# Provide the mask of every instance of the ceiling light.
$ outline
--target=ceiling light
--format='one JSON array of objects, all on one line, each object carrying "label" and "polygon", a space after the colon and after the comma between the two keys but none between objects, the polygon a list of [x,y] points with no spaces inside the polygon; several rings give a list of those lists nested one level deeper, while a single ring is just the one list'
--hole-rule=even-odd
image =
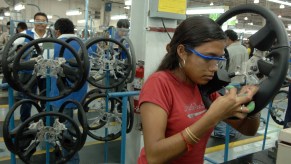
[{"label": "ceiling light", "polygon": [[51,15],[47,15],[48,20],[49,19],[52,19],[53,16]]},{"label": "ceiling light", "polygon": [[278,17],[281,18],[282,17],[279,13]]},{"label": "ceiling light", "polygon": [[18,3],[14,6],[14,10],[19,11],[25,9],[25,5],[21,2],[19,3]]},{"label": "ceiling light", "polygon": [[281,4],[289,6],[291,6],[291,3],[289,2],[278,0],[267,0],[267,1]]},{"label": "ceiling light", "polygon": [[248,20],[248,17],[244,17],[244,20]]},{"label": "ceiling light", "polygon": [[256,4],[259,3],[259,0],[254,0],[255,5]]},{"label": "ceiling light", "polygon": [[132,0],[125,0],[125,5],[127,6],[131,6],[132,2]]},{"label": "ceiling light", "polygon": [[30,19],[29,22],[34,22],[34,19]]},{"label": "ceiling light", "polygon": [[85,19],[81,20],[77,20],[77,24],[78,23],[80,24],[85,23]]},{"label": "ceiling light", "polygon": [[125,15],[113,15],[115,16],[111,16],[111,20],[117,20],[121,19],[125,19],[129,18]]},{"label": "ceiling light", "polygon": [[130,8],[130,6],[125,6],[124,8],[129,10]]},{"label": "ceiling light", "polygon": [[2,16],[0,16],[0,20],[3,20],[5,18]]},{"label": "ceiling light", "polygon": [[67,10],[66,13],[67,17],[68,16],[80,15],[83,13],[79,10],[81,9],[76,9],[74,10]]},{"label": "ceiling light", "polygon": [[282,3],[279,7],[280,9],[284,9],[285,7]]},{"label": "ceiling light", "polygon": [[288,24],[288,29],[291,30],[291,24]]},{"label": "ceiling light", "polygon": [[210,4],[210,6],[213,6],[214,5],[212,1]]},{"label": "ceiling light", "polygon": [[224,13],[227,9],[228,11],[228,6],[212,6],[210,7],[199,7],[187,8],[186,13],[186,15],[203,14],[209,14],[220,13]]},{"label": "ceiling light", "polygon": [[5,11],[4,14],[4,16],[10,16],[10,12],[9,11]]}]

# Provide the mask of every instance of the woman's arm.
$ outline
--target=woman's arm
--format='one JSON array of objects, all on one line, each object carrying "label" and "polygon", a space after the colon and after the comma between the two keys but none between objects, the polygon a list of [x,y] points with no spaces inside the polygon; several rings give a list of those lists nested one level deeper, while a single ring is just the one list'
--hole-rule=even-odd
[{"label": "woman's arm", "polygon": [[[193,142],[184,129],[179,133],[165,139],[165,134],[167,122],[167,113],[159,106],[152,103],[148,103],[146,102],[141,105],[140,109],[141,113],[141,117],[143,129],[145,149],[147,159],[148,163],[152,164],[159,163],[166,163],[182,155],[188,150],[186,143],[183,139],[181,132],[188,143],[194,144]],[[215,120],[208,117],[204,116],[199,120],[195,124],[191,125],[191,132],[198,136],[202,136],[208,131],[210,127],[214,127],[217,121],[208,121],[210,120]]]}]

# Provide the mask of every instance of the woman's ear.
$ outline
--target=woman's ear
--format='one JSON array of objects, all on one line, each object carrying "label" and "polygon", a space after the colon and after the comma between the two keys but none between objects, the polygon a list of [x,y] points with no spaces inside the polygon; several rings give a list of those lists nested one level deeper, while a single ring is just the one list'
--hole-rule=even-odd
[{"label": "woman's ear", "polygon": [[185,50],[185,46],[181,44],[179,46],[178,44],[177,51],[178,56],[179,54],[180,59],[185,60],[187,56],[187,52]]}]

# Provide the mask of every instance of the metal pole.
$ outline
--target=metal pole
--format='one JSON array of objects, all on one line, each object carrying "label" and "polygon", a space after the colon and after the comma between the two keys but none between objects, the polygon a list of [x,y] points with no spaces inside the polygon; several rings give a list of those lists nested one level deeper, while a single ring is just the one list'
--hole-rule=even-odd
[{"label": "metal pole", "polygon": [[230,127],[227,123],[226,125],[226,129],[225,138],[225,145],[224,158],[224,162],[228,161],[228,157],[229,143],[229,137]]},{"label": "metal pole", "polygon": [[86,41],[88,37],[88,32],[87,34],[88,28],[88,10],[89,0],[86,0],[85,9],[85,23],[84,36]]},{"label": "metal pole", "polygon": [[270,115],[270,111],[272,108],[272,103],[273,102],[269,103],[269,106],[267,116],[266,125],[265,129],[263,142],[262,149],[263,151],[265,149],[265,145],[267,136],[267,132],[269,123]]}]

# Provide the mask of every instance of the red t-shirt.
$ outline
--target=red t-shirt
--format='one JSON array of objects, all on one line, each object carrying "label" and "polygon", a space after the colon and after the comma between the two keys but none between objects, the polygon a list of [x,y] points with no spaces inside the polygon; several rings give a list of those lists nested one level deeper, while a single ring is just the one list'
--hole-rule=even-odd
[{"label": "red t-shirt", "polygon": [[[175,77],[170,71],[161,71],[155,73],[151,75],[145,83],[141,91],[139,99],[139,106],[144,102],[150,102],[158,105],[166,112],[168,116],[165,137],[169,137],[180,132],[187,127],[191,125],[201,118],[205,114],[206,110],[201,97],[198,86],[189,85]],[[212,127],[200,140],[193,148],[190,152],[186,152],[184,155],[173,161],[170,163],[192,163],[203,164],[204,158],[204,154],[206,147],[207,142],[213,129]],[[146,156],[144,148],[143,148],[140,154],[138,161],[139,164],[147,164]],[[211,95],[211,99],[214,99],[219,96],[217,93]]]}]

